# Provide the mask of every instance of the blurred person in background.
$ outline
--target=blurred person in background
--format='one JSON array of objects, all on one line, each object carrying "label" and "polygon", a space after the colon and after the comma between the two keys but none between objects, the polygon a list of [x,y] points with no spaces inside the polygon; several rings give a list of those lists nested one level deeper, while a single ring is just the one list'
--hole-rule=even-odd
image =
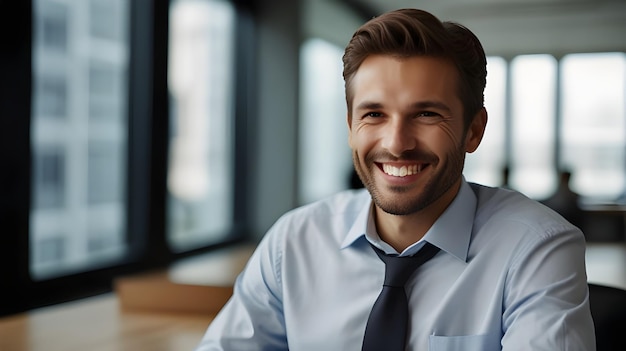
[{"label": "blurred person in background", "polygon": [[584,212],[580,206],[580,195],[571,189],[570,184],[572,175],[571,171],[565,170],[559,172],[559,182],[556,191],[549,197],[541,201],[541,202],[560,214],[571,223],[582,229],[583,228]]}]

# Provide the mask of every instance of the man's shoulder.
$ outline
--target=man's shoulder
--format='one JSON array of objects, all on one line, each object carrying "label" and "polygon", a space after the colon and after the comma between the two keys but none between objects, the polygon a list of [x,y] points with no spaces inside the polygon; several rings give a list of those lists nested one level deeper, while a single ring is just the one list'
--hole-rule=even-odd
[{"label": "man's shoulder", "polygon": [[356,190],[345,190],[313,202],[300,206],[289,211],[282,215],[279,220],[275,223],[274,227],[282,228],[289,227],[290,231],[307,232],[307,229],[318,231],[322,230],[327,231],[347,231],[354,223],[357,218],[371,202],[371,197],[365,188]]},{"label": "man's shoulder", "polygon": [[537,201],[530,198],[518,191],[506,188],[487,186],[475,183],[469,183],[469,184],[477,199],[477,206],[479,210],[485,210],[485,209],[493,211],[499,209],[505,211],[512,210],[517,213],[521,209],[528,209],[543,212],[546,208]]},{"label": "man's shoulder", "polygon": [[301,253],[308,252],[330,250],[336,251],[355,224],[371,202],[371,198],[366,190],[347,190],[336,194],[293,209],[282,215],[272,226],[265,237],[272,247],[282,250],[287,246],[291,246]]},{"label": "man's shoulder", "polygon": [[498,224],[505,228],[510,228],[512,232],[516,228],[524,229],[526,233],[535,233],[542,236],[558,232],[570,231],[575,227],[553,210],[515,190],[493,187],[470,183],[470,185],[476,196],[477,200],[477,206],[475,220],[475,225],[484,226],[487,224]]},{"label": "man's shoulder", "polygon": [[342,215],[348,213],[360,212],[364,206],[368,205],[371,198],[368,191],[364,189],[359,189],[353,190],[351,189],[342,191],[296,208],[286,213],[286,216],[331,216]]}]

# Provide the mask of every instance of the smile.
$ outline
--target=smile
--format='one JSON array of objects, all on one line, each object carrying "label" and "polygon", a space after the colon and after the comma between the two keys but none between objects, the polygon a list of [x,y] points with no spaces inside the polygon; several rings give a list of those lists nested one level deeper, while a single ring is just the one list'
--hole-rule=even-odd
[{"label": "smile", "polygon": [[389,175],[397,177],[403,177],[417,174],[422,171],[425,166],[421,164],[408,165],[404,165],[400,167],[393,166],[389,164],[382,164],[382,168],[383,172]]}]

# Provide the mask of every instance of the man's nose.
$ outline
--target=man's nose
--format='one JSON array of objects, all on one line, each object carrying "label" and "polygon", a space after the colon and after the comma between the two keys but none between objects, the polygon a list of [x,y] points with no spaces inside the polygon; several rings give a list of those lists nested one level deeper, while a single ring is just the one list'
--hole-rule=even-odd
[{"label": "man's nose", "polygon": [[382,144],[381,146],[393,155],[399,157],[404,151],[413,150],[416,146],[415,132],[409,123],[400,119],[396,119],[388,122],[383,131],[382,140]]}]

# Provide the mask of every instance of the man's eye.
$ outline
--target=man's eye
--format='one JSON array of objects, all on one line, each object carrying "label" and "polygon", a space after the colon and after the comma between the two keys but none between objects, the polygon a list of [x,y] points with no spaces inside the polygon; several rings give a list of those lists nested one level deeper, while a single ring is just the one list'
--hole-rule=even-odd
[{"label": "man's eye", "polygon": [[435,112],[427,111],[423,111],[425,112],[421,112],[416,115],[416,119],[419,123],[430,124],[436,124],[443,120],[445,118],[440,114]]},{"label": "man's eye", "polygon": [[438,117],[441,116],[437,113],[428,111],[424,111],[417,114],[417,117]]},{"label": "man's eye", "polygon": [[371,117],[375,118],[383,116],[382,115],[382,114],[378,112],[369,112],[365,114],[364,117]]}]

